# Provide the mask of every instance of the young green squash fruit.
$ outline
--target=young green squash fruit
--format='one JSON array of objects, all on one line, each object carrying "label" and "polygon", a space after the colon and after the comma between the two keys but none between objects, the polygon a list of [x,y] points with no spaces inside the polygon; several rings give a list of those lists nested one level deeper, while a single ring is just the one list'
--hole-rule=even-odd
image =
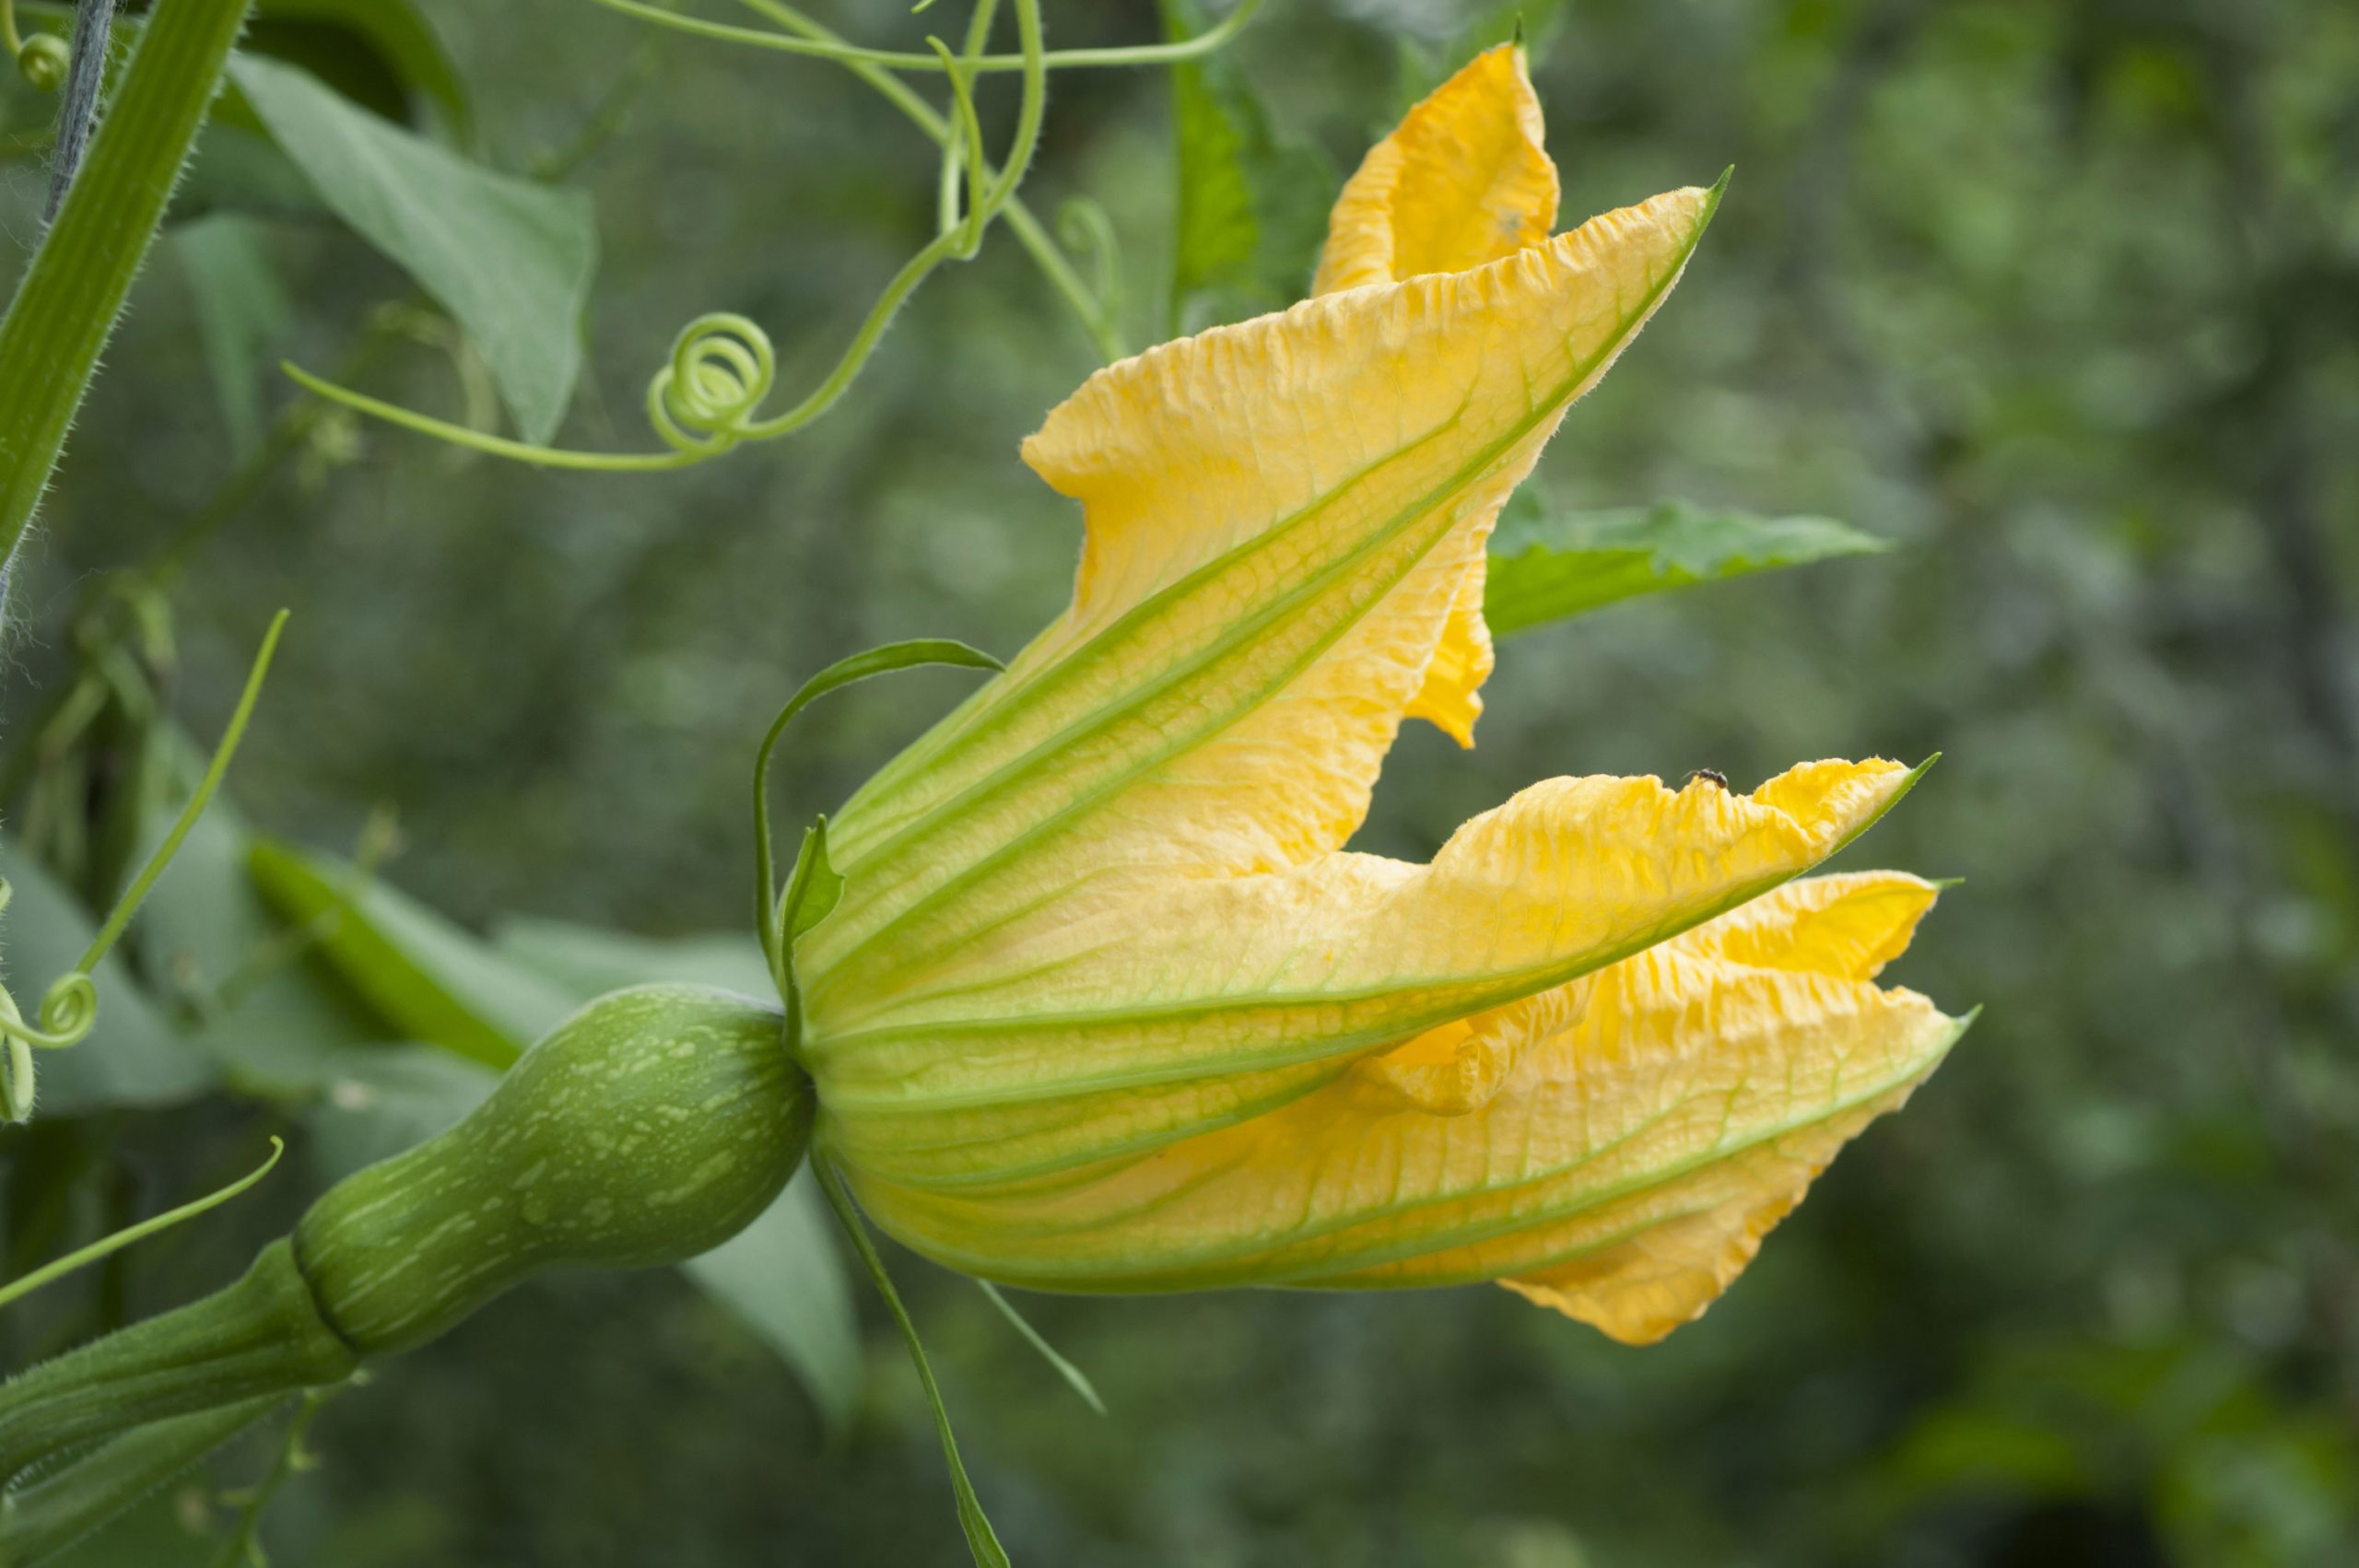
[{"label": "young green squash fruit", "polygon": [[330,1327],[365,1356],[397,1352],[433,1338],[522,1279],[543,1269],[566,1265],[627,1269],[685,1261],[735,1235],[774,1199],[804,1154],[815,1108],[810,1082],[786,1057],[780,1012],[726,992],[671,984],[616,992],[590,1005],[522,1056],[479,1110],[435,1139],[346,1178],[316,1202],[293,1232],[294,1257]]},{"label": "young green squash fruit", "polygon": [[[151,1422],[343,1380],[367,1359],[408,1349],[435,1337],[533,1273],[557,1267],[636,1268],[685,1261],[730,1238],[774,1200],[806,1153],[815,1108],[811,1082],[788,1058],[779,1008],[712,988],[659,984],[618,991],[592,1001],[529,1049],[480,1107],[439,1137],[345,1179],[317,1200],[288,1236],[265,1248],[244,1277],[210,1296],[125,1329],[26,1373],[0,1389],[0,1486],[29,1468]],[[0,1562],[6,1561],[6,1522],[0,1513]]]}]

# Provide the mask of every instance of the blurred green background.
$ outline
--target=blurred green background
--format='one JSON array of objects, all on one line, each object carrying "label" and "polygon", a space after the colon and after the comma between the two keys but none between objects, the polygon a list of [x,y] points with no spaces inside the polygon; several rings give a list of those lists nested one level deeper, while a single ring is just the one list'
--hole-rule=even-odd
[{"label": "blurred green background", "polygon": [[[1631,1352],[1495,1290],[1344,1298],[1273,1293],[1023,1304],[1111,1407],[1091,1415],[966,1282],[894,1252],[987,1503],[1018,1562],[1068,1564],[2317,1564],[2359,1561],[2359,12],[2342,0],[1579,0],[1525,6],[1569,220],[1738,166],[1727,204],[1678,294],[1546,454],[1550,503],[1599,508],[1672,497],[1849,520],[1893,550],[1640,601],[1506,642],[1474,752],[1411,725],[1359,844],[1423,859],[1467,815],[1551,773],[1722,770],[1744,787],[1802,757],[1944,753],[1927,782],[1846,861],[1960,877],[1895,977],[1984,1019],[1923,1093],[1848,1151],[1721,1304],[1659,1348]],[[297,614],[230,791],[258,828],[346,854],[381,807],[400,824],[389,880],[476,928],[522,913],[662,937],[743,926],[750,748],[794,681],[858,646],[933,634],[1009,653],[1065,603],[1078,518],[1015,460],[1016,443],[1097,362],[1091,342],[1003,232],[922,291],[847,401],[808,433],[673,476],[540,474],[344,419],[322,424],[189,568],[155,676],[169,709],[210,742],[271,609]],[[759,1339],[670,1272],[538,1282],[329,1406],[267,1528],[279,1562],[352,1568],[963,1562],[933,1431],[887,1319],[859,1292],[867,1377],[836,1433]],[[526,171],[614,111],[570,180],[594,197],[600,260],[570,444],[639,448],[643,380],[687,318],[727,308],[767,324],[792,389],[808,382],[934,216],[933,153],[839,67],[664,36],[576,0],[426,5],[472,96],[484,161]],[[318,1123],[252,1092],[83,1108],[5,1135],[8,1272],[250,1165],[265,1129],[311,1129],[262,1192],[0,1321],[5,1365],[223,1281],[326,1179]],[[19,747],[69,665],[75,612],[100,575],[147,557],[206,502],[235,461],[182,253],[168,242],[141,284],[11,592],[6,730]],[[1226,58],[1262,99],[1309,216],[1414,93],[1508,13],[1431,0],[1274,0]],[[1094,195],[1113,218],[1132,345],[1168,335],[1176,182],[1166,72],[1062,73],[1028,199]],[[260,227],[289,310],[268,351],[331,369],[409,280],[334,222],[295,210]],[[797,813],[827,808],[965,690],[966,677],[919,673],[839,699],[804,723],[780,772]],[[12,277],[33,229],[42,98],[0,94],[0,226]],[[189,1562],[203,1499],[183,1488],[84,1560]],[[1144,41],[1162,25],[1139,0],[1048,0],[1052,43]],[[411,406],[460,412],[450,355],[405,341],[364,380]],[[953,20],[845,0],[819,13],[860,37],[910,44]],[[268,1459],[246,1448],[219,1467],[233,1485]]]}]

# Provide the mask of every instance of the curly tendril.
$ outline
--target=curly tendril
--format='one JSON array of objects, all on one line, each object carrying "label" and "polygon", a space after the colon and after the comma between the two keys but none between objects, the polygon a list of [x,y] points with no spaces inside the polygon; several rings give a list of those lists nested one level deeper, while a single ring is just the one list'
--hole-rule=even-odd
[{"label": "curly tendril", "polygon": [[[202,778],[170,830],[120,898],[77,963],[47,988],[36,1023],[29,1024],[6,987],[0,985],[0,1036],[5,1036],[5,1078],[0,1080],[0,1111],[11,1124],[29,1119],[37,1090],[33,1049],[65,1049],[82,1043],[95,1026],[100,1003],[93,975],[186,838],[220,784],[247,728],[288,613],[282,609],[273,619],[252,666],[239,701]],[[0,908],[6,904],[6,884],[0,882]]]},{"label": "curly tendril", "polygon": [[64,38],[52,33],[40,33],[16,46],[13,51],[19,74],[27,83],[41,92],[59,91],[68,76],[71,58],[70,47]]},{"label": "curly tendril", "polygon": [[756,415],[774,386],[777,368],[774,348],[765,331],[748,317],[730,312],[712,312],[694,319],[678,334],[667,363],[651,379],[646,394],[647,416],[660,437],[675,451],[709,457],[729,450],[753,431]]},{"label": "curly tendril", "polygon": [[16,64],[24,80],[41,91],[54,91],[64,83],[69,60],[68,46],[63,39],[52,34],[38,34],[29,41],[21,35],[16,20],[14,0],[0,0],[0,46]]},{"label": "curly tendril", "polygon": [[[646,473],[680,469],[723,455],[743,442],[778,439],[827,413],[862,372],[899,308],[936,266],[974,256],[991,225],[1003,216],[1109,359],[1121,352],[1114,325],[1112,232],[1101,211],[1068,224],[1099,278],[1094,292],[1077,275],[1056,241],[1015,198],[1039,144],[1050,68],[1144,64],[1191,58],[1222,44],[1249,20],[1260,0],[1245,0],[1219,25],[1178,44],[1051,53],[1043,46],[1039,0],[1015,0],[1020,53],[1001,57],[981,53],[996,3],[978,4],[961,53],[930,38],[929,55],[857,49],[779,0],[740,0],[782,30],[722,28],[722,35],[809,46],[794,51],[838,60],[884,94],[943,150],[937,234],[890,278],[831,370],[799,404],[767,418],[757,416],[776,381],[775,351],[759,325],[734,312],[702,315],[684,329],[648,387],[644,404],[661,451],[598,452],[547,446],[499,436],[371,397],[282,361],[282,370],[314,396],[452,445],[540,467],[581,472]],[[1012,68],[1022,71],[1022,94],[1010,151],[996,170],[982,154],[980,125],[970,94],[975,73]],[[946,116],[911,93],[893,70],[940,71],[951,87],[951,113]],[[640,8],[664,22],[684,20],[667,12]],[[631,0],[598,0],[636,13]]]},{"label": "curly tendril", "polygon": [[65,1049],[80,1043],[95,1024],[98,1002],[95,985],[88,974],[76,968],[60,977],[45,992],[37,1024],[27,1023],[12,995],[0,985],[0,1032],[6,1039],[5,1081],[0,1081],[0,1106],[7,1122],[21,1122],[29,1118],[35,1096],[36,1072],[31,1049]]}]

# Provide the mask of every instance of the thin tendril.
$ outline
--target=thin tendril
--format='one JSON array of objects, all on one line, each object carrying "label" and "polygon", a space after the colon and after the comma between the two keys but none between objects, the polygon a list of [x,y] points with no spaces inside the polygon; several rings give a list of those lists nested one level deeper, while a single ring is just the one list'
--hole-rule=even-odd
[{"label": "thin tendril", "polygon": [[[966,71],[953,68],[948,76],[957,118],[951,136],[944,145],[938,205],[938,231],[945,235],[955,230],[962,236],[964,247],[960,259],[969,259],[980,247],[988,216],[988,173],[982,149],[982,134]],[[946,45],[935,37],[927,40],[945,62],[957,64]],[[966,190],[964,217],[960,214],[959,187],[962,174]]]},{"label": "thin tendril", "polygon": [[1120,243],[1110,217],[1100,204],[1084,194],[1068,197],[1059,207],[1059,236],[1065,245],[1092,267],[1097,310],[1101,318],[1109,322],[1119,320],[1121,309]]},{"label": "thin tendril", "polygon": [[122,933],[152,886],[182,846],[219,786],[235,755],[256,705],[289,612],[283,608],[275,614],[250,670],[239,700],[205,773],[173,826],[116,906],[76,966],[86,973],[95,968]]},{"label": "thin tendril", "polygon": [[243,1193],[265,1177],[278,1162],[284,1151],[283,1140],[273,1134],[271,1153],[259,1167],[227,1186],[199,1199],[116,1232],[0,1287],[0,1307],[4,1307],[36,1290],[138,1241],[199,1215]]},{"label": "thin tendril", "polygon": [[[823,40],[805,33],[790,34],[682,16],[640,0],[593,0],[593,4],[654,24],[710,40],[826,59],[850,65],[863,64],[896,71],[935,73],[946,69],[933,54],[866,48],[835,39]],[[1050,70],[1139,66],[1184,63],[1220,50],[1250,22],[1263,0],[1242,0],[1226,18],[1191,38],[1159,44],[1059,51],[1046,55],[1043,64]],[[978,72],[1003,72],[1028,70],[1025,53],[981,55],[962,58],[962,64]]]},{"label": "thin tendril", "polygon": [[831,1161],[822,1153],[813,1159],[813,1167],[825,1195],[902,1334],[935,1423],[955,1493],[958,1514],[971,1553],[980,1568],[1011,1568],[1010,1560],[996,1537],[963,1465],[945,1407],[914,1324],[897,1292],[861,1217]]},{"label": "thin tendril", "polygon": [[[650,421],[672,451],[660,453],[599,453],[545,447],[492,435],[391,404],[318,379],[288,363],[281,368],[309,392],[356,410],[477,451],[549,468],[607,472],[653,472],[681,468],[724,454],[742,441],[773,439],[798,430],[829,410],[856,379],[907,297],[941,263],[972,252],[966,233],[941,234],[904,263],[884,288],[832,370],[801,403],[765,421],[750,417],[774,380],[775,359],[765,333],[751,320],[725,312],[700,317],[681,333],[669,361],[650,383],[647,400]],[[1018,0],[1019,30],[1027,64],[1014,146],[991,189],[972,217],[979,234],[1008,202],[1033,157],[1045,111],[1046,81],[1038,0]]]},{"label": "thin tendril", "polygon": [[0,1087],[0,1111],[8,1122],[19,1122],[30,1116],[35,1095],[34,1062],[29,1048],[59,1049],[73,1047],[88,1036],[96,1024],[99,998],[92,976],[186,838],[219,785],[237,751],[258,698],[288,613],[282,609],[273,619],[249,673],[241,696],[200,782],[166,837],[114,907],[76,965],[51,984],[44,995],[36,1024],[29,1024],[5,987],[0,987],[0,1036],[6,1037],[7,1079]]},{"label": "thin tendril", "polygon": [[311,394],[412,431],[476,451],[541,467],[592,472],[645,473],[689,467],[707,454],[690,450],[653,453],[600,453],[544,447],[484,432],[457,423],[417,413],[323,380],[289,362],[281,361],[280,369]]},{"label": "thin tendril", "polygon": [[[1102,357],[1109,362],[1122,357],[1125,351],[1116,328],[1115,318],[1087,288],[1046,228],[1020,199],[1011,198],[1003,215],[1011,232],[1091,336]],[[899,78],[880,66],[847,62],[849,71],[874,88],[932,140],[942,144],[951,135],[948,123]],[[840,41],[839,35],[780,0],[738,0],[742,6],[804,37],[826,41]],[[988,6],[978,6],[978,17],[987,17]]]}]

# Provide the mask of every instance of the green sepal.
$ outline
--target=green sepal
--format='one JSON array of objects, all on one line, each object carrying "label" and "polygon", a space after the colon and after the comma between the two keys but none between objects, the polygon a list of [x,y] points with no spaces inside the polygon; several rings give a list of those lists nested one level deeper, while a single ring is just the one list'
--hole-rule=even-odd
[{"label": "green sepal", "polygon": [[[778,903],[776,857],[769,801],[769,767],[778,744],[793,719],[819,697],[877,675],[932,664],[1001,672],[1004,664],[991,655],[953,639],[913,639],[880,646],[836,661],[804,682],[780,710],[757,749],[754,773],[754,822],[757,859],[756,928],[782,1000],[788,993],[789,943],[802,930],[788,933],[781,923],[782,904]],[[838,877],[822,907],[810,919],[813,925],[832,907],[842,883]],[[824,822],[816,831],[824,845]],[[805,855],[812,841],[806,834]]]}]

